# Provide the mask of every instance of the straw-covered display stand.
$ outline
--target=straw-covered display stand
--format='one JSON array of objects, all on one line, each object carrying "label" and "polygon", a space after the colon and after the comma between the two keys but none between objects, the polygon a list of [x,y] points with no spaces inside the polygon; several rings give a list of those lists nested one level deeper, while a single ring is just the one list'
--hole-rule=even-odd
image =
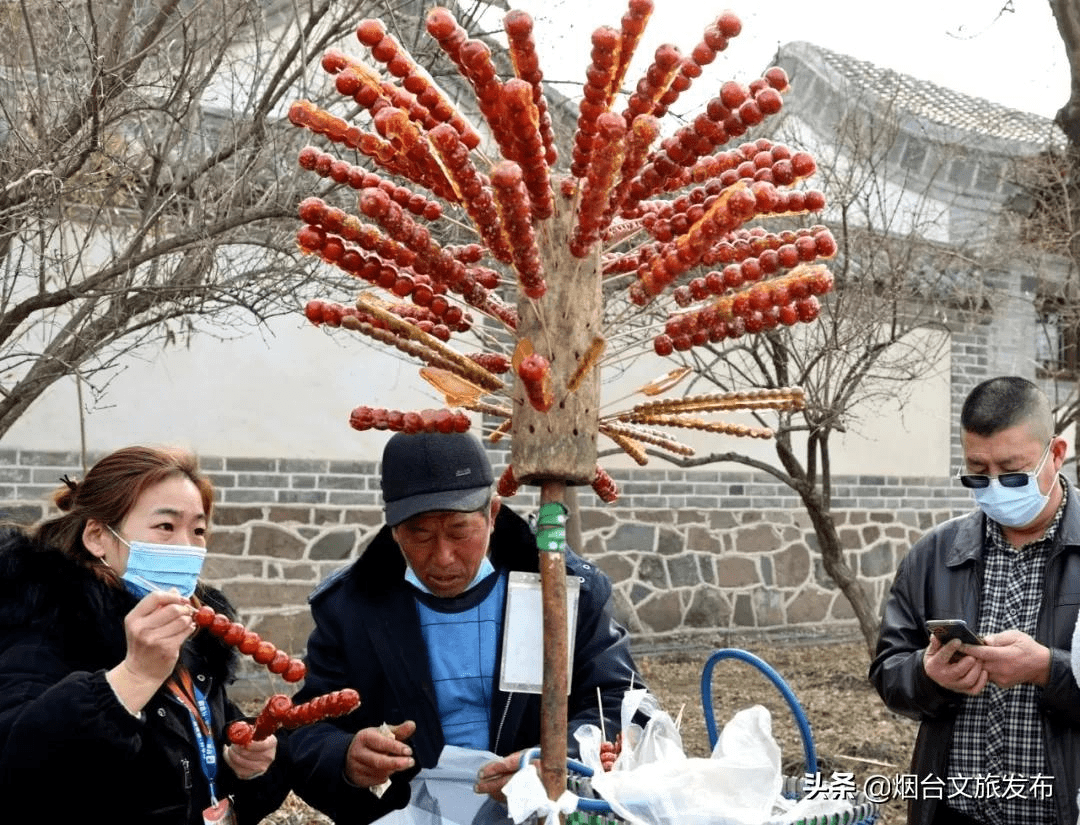
[{"label": "straw-covered display stand", "polygon": [[[468,34],[447,7],[427,13],[426,30],[470,87],[483,122],[472,123],[378,19],[359,20],[357,37],[368,58],[332,48],[321,62],[340,96],[340,107],[294,102],[289,120],[319,136],[322,144],[302,149],[298,163],[325,180],[322,193],[300,203],[299,248],[354,276],[365,289],[352,305],[317,299],[305,307],[311,322],[351,330],[418,362],[420,374],[444,400],[446,407],[409,412],[359,405],[348,419],[353,428],[419,432],[464,430],[476,425],[469,413],[486,417],[492,442],[510,434],[512,460],[497,484],[500,495],[511,495],[523,484],[539,487],[544,634],[542,776],[552,800],[565,788],[567,626],[564,553],[567,485],[589,485],[604,502],[616,500],[617,486],[596,460],[601,434],[642,465],[649,451],[688,456],[694,451],[668,430],[680,428],[741,436],[769,437],[769,429],[711,419],[718,410],[797,410],[804,400],[798,389],[777,387],[691,398],[648,399],[674,389],[689,370],[681,367],[641,388],[642,400],[626,409],[601,413],[600,369],[639,354],[666,356],[815,319],[833,277],[817,260],[835,255],[837,245],[825,226],[796,227],[799,216],[824,209],[822,193],[800,187],[816,168],[811,155],[767,140],[738,140],[757,124],[780,111],[788,77],[778,67],[749,82],[711,83],[718,91],[699,115],[668,128],[663,119],[669,110],[742,27],[734,13],[722,12],[686,54],[670,43],[659,46],[635,85],[627,74],[653,8],[653,0],[630,0],[621,21],[594,31],[570,158],[560,161],[528,14],[512,10],[502,19],[514,74],[500,77],[489,44]],[[474,242],[452,246],[435,240],[441,231],[454,225],[472,230]]]}]

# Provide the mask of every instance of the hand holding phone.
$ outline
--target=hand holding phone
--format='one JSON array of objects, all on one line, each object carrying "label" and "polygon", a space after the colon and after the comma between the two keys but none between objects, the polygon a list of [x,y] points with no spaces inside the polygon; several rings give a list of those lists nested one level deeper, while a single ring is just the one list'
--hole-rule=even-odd
[{"label": "hand holding phone", "polygon": [[937,637],[942,645],[954,639],[960,639],[963,644],[976,645],[984,644],[983,640],[972,631],[964,619],[946,619],[942,620],[928,620],[925,627],[929,633]]}]

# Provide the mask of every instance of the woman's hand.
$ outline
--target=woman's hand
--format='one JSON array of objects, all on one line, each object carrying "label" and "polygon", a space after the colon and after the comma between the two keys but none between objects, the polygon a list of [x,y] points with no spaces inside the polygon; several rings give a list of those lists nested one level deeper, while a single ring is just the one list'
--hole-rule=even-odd
[{"label": "woman's hand", "polygon": [[178,660],[182,644],[196,629],[192,618],[194,609],[188,600],[175,591],[155,591],[142,598],[125,618],[124,624],[127,647],[127,654],[122,662],[107,673],[106,677],[124,706],[133,714],[138,714],[172,672]]},{"label": "woman's hand", "polygon": [[224,758],[226,763],[237,777],[242,780],[252,779],[264,774],[276,757],[277,740],[275,736],[271,735],[264,739],[251,742],[244,746],[233,744],[224,749]]}]

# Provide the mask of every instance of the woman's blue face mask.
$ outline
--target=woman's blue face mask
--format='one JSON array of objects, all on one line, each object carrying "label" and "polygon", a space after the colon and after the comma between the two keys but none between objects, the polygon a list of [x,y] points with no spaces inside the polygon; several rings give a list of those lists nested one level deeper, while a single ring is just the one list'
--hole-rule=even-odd
[{"label": "woman's blue face mask", "polygon": [[152,591],[174,589],[187,598],[192,596],[206,556],[206,548],[189,545],[163,544],[138,541],[127,541],[109,527],[114,536],[129,548],[127,566],[121,578],[129,591],[140,599]]}]

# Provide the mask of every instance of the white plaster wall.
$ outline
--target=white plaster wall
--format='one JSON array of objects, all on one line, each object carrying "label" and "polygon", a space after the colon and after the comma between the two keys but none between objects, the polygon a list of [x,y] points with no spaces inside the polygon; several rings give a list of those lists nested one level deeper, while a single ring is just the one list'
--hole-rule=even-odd
[{"label": "white plaster wall", "polygon": [[[171,348],[140,361],[130,361],[97,399],[84,397],[87,449],[110,450],[133,442],[182,444],[204,455],[246,457],[327,458],[345,460],[377,460],[388,434],[371,431],[360,433],[348,427],[349,412],[359,403],[405,410],[442,406],[440,397],[417,375],[418,365],[376,350],[348,331],[316,329],[301,317],[276,318],[265,336],[255,333],[224,343],[207,336],[197,336],[189,348]],[[932,377],[911,386],[910,396],[862,406],[852,431],[835,437],[832,452],[834,474],[941,475],[949,470],[949,360],[947,351],[934,367]],[[1,440],[5,448],[77,451],[80,446],[80,425],[74,379],[68,379],[49,390]],[[775,461],[773,442],[673,429],[669,433],[694,447],[698,454],[736,450],[769,461]],[[647,354],[632,369],[603,384],[602,399],[615,400],[665,373],[674,363]],[[635,466],[628,458],[612,456],[602,460],[605,467]],[[638,395],[604,409],[608,412],[648,399]],[[733,416],[729,420],[753,425],[747,416]],[[601,436],[600,449],[610,449],[614,444]],[[653,458],[648,467],[659,469],[667,465]],[[676,396],[686,391],[682,385],[667,395]]]}]

